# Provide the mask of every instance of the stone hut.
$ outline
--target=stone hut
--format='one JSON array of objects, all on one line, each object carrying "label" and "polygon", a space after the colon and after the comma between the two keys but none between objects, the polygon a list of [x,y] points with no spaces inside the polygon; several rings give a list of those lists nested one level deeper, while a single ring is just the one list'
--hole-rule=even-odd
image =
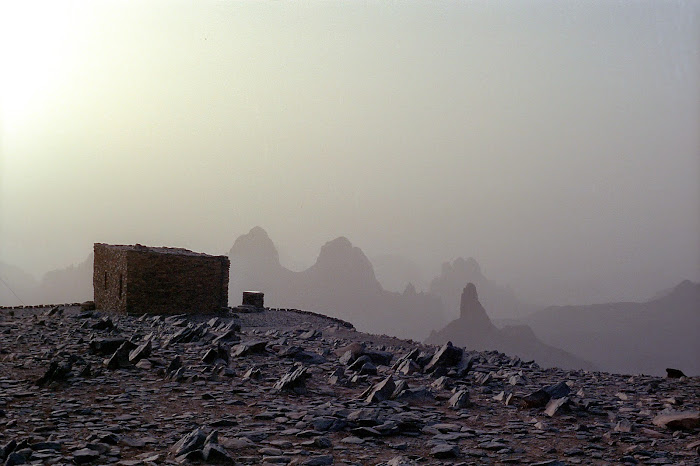
[{"label": "stone hut", "polygon": [[264,293],[257,291],[244,291],[242,297],[242,306],[246,306],[258,309],[264,309]]},{"label": "stone hut", "polygon": [[98,310],[126,314],[187,314],[215,312],[228,305],[229,259],[225,256],[212,256],[179,248],[159,247],[147,247],[139,244],[133,245],[114,245],[94,243],[94,261],[93,282],[95,306]]}]

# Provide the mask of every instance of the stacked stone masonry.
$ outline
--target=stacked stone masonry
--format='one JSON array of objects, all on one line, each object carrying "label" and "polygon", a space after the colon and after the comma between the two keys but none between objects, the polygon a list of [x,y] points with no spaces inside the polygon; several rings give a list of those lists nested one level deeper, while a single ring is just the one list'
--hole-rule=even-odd
[{"label": "stacked stone masonry", "polygon": [[94,243],[94,266],[93,277],[94,299],[97,309],[122,314],[190,314],[215,312],[228,305],[229,259],[225,256],[212,256],[177,248],[157,248],[138,245],[129,246]]}]

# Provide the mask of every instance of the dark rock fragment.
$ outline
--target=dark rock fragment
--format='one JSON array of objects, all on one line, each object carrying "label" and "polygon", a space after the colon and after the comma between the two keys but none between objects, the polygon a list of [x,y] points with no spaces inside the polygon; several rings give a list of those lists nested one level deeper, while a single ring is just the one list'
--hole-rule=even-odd
[{"label": "dark rock fragment", "polygon": [[366,362],[359,371],[359,374],[364,375],[377,375],[377,367],[371,362]]},{"label": "dark rock fragment", "polygon": [[396,387],[393,377],[390,375],[371,388],[368,393],[366,398],[366,402],[370,403],[383,401],[389,399],[393,393]]},{"label": "dark rock fragment", "polygon": [[340,363],[347,365],[352,363],[356,359],[365,351],[365,347],[362,343],[354,342],[336,351],[340,358]]},{"label": "dark rock fragment", "polygon": [[256,367],[252,367],[243,375],[243,379],[245,379],[258,380],[262,378],[262,373],[260,369]]},{"label": "dark rock fragment", "polygon": [[44,314],[47,316],[62,316],[64,311],[64,309],[58,306],[57,305]]},{"label": "dark rock fragment", "polygon": [[229,348],[225,346],[220,345],[216,345],[208,350],[203,357],[202,360],[205,364],[212,364],[219,363],[225,365],[229,363]]},{"label": "dark rock fragment", "polygon": [[91,300],[81,303],[80,307],[81,311],[85,312],[86,311],[94,311],[96,308],[95,302]]},{"label": "dark rock fragment", "polygon": [[305,384],[307,379],[310,378],[311,374],[307,372],[306,367],[298,366],[293,370],[286,374],[274,385],[274,389],[280,391],[293,391],[296,393],[301,394],[306,392]]},{"label": "dark rock fragment", "polygon": [[266,351],[267,341],[249,341],[234,346],[231,350],[231,357],[241,357],[246,356],[250,354],[261,354]]},{"label": "dark rock fragment", "polygon": [[666,370],[667,374],[667,378],[679,378],[687,376],[680,370],[672,368],[667,368]]},{"label": "dark rock fragment", "polygon": [[334,464],[334,459],[332,455],[320,455],[311,457],[299,464],[306,466],[323,466],[330,465]]},{"label": "dark rock fragment", "polygon": [[393,355],[391,352],[385,351],[364,351],[363,355],[369,357],[372,363],[378,365],[390,366]]},{"label": "dark rock fragment", "polygon": [[126,340],[125,338],[105,338],[103,339],[94,339],[89,342],[90,352],[97,355],[110,355],[114,353]]},{"label": "dark rock fragment", "polygon": [[114,353],[111,357],[106,360],[104,364],[107,368],[112,370],[116,369],[129,367],[132,365],[130,361],[130,354],[132,350],[136,348],[135,344],[127,340],[114,352]]},{"label": "dark rock fragment", "polygon": [[192,431],[180,439],[171,449],[176,457],[181,456],[196,450],[200,450],[204,445],[207,436],[201,429],[197,428]]},{"label": "dark rock fragment", "polygon": [[439,367],[447,367],[457,365],[461,360],[463,352],[463,348],[454,347],[450,341],[449,341],[439,349],[425,367],[424,371],[428,373],[432,372]]},{"label": "dark rock fragment", "polygon": [[134,349],[129,353],[129,362],[132,364],[136,364],[141,360],[145,358],[149,357],[152,351],[152,338],[147,338],[146,341]]},{"label": "dark rock fragment", "polygon": [[110,317],[104,317],[97,322],[92,325],[91,328],[95,330],[111,330],[115,328],[115,326],[113,322]]},{"label": "dark rock fragment", "polygon": [[460,361],[457,365],[456,370],[456,377],[461,378],[467,375],[467,374],[472,368],[476,358],[475,357],[464,352]]},{"label": "dark rock fragment", "polygon": [[240,341],[240,338],[236,335],[234,330],[228,330],[221,335],[216,337],[213,341],[214,344],[218,344],[224,342],[235,342]]},{"label": "dark rock fragment", "polygon": [[439,444],[432,448],[430,453],[434,458],[439,459],[444,459],[455,458],[459,456],[460,452],[459,447],[455,445],[443,444]]},{"label": "dark rock fragment", "polygon": [[30,448],[35,451],[42,450],[49,450],[60,451],[62,447],[60,443],[56,442],[45,441],[43,442],[37,442],[30,445]]},{"label": "dark rock fragment", "polygon": [[527,408],[543,407],[548,403],[551,397],[544,389],[539,389],[527,395],[521,399],[523,406]]},{"label": "dark rock fragment", "polygon": [[343,368],[336,368],[331,374],[328,379],[328,383],[332,385],[345,385],[347,382]]},{"label": "dark rock fragment", "polygon": [[178,354],[170,363],[166,369],[166,373],[170,374],[179,369],[183,366],[183,363],[181,358]]},{"label": "dark rock fragment", "polygon": [[67,380],[73,367],[73,359],[69,359],[62,362],[52,361],[49,366],[49,367],[42,377],[35,382],[36,385],[42,387],[51,383],[59,382]]},{"label": "dark rock fragment", "polygon": [[414,349],[397,359],[392,366],[392,369],[398,369],[399,366],[403,363],[408,360],[413,361],[415,362],[420,354],[420,350],[418,348],[414,348]]},{"label": "dark rock fragment", "polygon": [[551,399],[563,398],[567,396],[571,391],[570,387],[564,382],[559,382],[559,383],[539,389],[522,398],[521,403],[524,407],[528,408],[543,407],[547,405]]},{"label": "dark rock fragment", "polygon": [[396,401],[403,402],[410,404],[419,404],[427,402],[431,402],[435,400],[435,396],[431,390],[422,386],[417,388],[407,388],[398,393],[393,397]]},{"label": "dark rock fragment", "polygon": [[203,447],[202,454],[203,460],[208,463],[219,464],[232,464],[236,462],[227,452],[222,446],[217,443],[209,442],[205,442],[204,449]]},{"label": "dark rock fragment", "polygon": [[230,427],[238,425],[238,421],[234,419],[228,418],[223,418],[209,423],[210,426],[215,427]]},{"label": "dark rock fragment", "polygon": [[371,363],[371,359],[367,356],[366,355],[362,355],[356,359],[348,366],[348,370],[354,371],[355,372],[359,372],[362,367],[367,363]]},{"label": "dark rock fragment", "polygon": [[284,347],[278,354],[281,357],[289,358],[297,361],[309,364],[322,364],[326,362],[326,359],[322,356],[316,353],[309,352],[298,346]]},{"label": "dark rock fragment", "polygon": [[569,405],[569,397],[563,397],[561,398],[554,398],[550,400],[546,406],[544,413],[549,416],[552,417],[564,410],[568,409]]},{"label": "dark rock fragment", "polygon": [[314,329],[311,329],[305,332],[304,332],[298,336],[299,339],[306,340],[310,340],[318,338],[323,334],[319,331]]},{"label": "dark rock fragment", "polygon": [[691,430],[700,427],[700,411],[683,411],[681,412],[672,412],[662,413],[656,416],[652,421],[654,425],[667,428],[671,430]]},{"label": "dark rock fragment", "polygon": [[550,395],[551,398],[561,398],[567,396],[571,391],[570,387],[564,382],[560,382],[550,386],[545,387],[544,390],[546,392]]},{"label": "dark rock fragment", "polygon": [[8,454],[4,464],[6,466],[10,466],[26,464],[28,460],[26,456],[18,452],[15,452]]},{"label": "dark rock fragment", "polygon": [[457,392],[449,399],[448,404],[451,408],[458,409],[469,407],[471,403],[470,404],[469,392],[466,390],[461,390]]},{"label": "dark rock fragment", "polygon": [[404,375],[409,375],[420,372],[420,367],[417,363],[409,359],[404,361],[397,367],[396,371]]},{"label": "dark rock fragment", "polygon": [[83,464],[95,461],[100,457],[100,453],[98,451],[88,448],[84,448],[73,452],[73,462],[77,464]]}]

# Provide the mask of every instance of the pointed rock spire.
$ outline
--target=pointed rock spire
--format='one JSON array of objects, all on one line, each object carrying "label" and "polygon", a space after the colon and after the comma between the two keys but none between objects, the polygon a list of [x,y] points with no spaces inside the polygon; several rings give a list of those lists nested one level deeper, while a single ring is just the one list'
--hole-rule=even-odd
[{"label": "pointed rock spire", "polygon": [[461,298],[460,309],[460,319],[461,319],[469,323],[470,328],[477,329],[490,330],[495,328],[491,322],[484,308],[479,301],[476,286],[470,281],[463,290]]}]

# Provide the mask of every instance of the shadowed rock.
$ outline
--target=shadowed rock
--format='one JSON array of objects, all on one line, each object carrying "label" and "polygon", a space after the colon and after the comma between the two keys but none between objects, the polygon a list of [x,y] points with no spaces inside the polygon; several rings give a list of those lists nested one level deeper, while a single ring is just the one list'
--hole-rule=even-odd
[{"label": "shadowed rock", "polygon": [[451,341],[449,341],[438,350],[430,361],[425,367],[425,372],[429,373],[440,367],[444,367],[453,366],[459,363],[462,357],[463,351],[461,348],[454,347]]},{"label": "shadowed rock", "polygon": [[658,415],[654,418],[653,423],[655,425],[673,430],[691,430],[700,427],[700,411],[684,411],[682,412],[677,412],[663,413]]},{"label": "shadowed rock", "polygon": [[390,375],[370,389],[370,390],[366,398],[366,402],[370,403],[388,400],[393,393],[396,387],[395,383],[392,376]]},{"label": "shadowed rock", "polygon": [[278,391],[292,391],[296,393],[301,394],[306,392],[305,384],[307,379],[311,377],[306,368],[302,366],[298,366],[293,370],[284,375],[274,386],[274,389]]}]

